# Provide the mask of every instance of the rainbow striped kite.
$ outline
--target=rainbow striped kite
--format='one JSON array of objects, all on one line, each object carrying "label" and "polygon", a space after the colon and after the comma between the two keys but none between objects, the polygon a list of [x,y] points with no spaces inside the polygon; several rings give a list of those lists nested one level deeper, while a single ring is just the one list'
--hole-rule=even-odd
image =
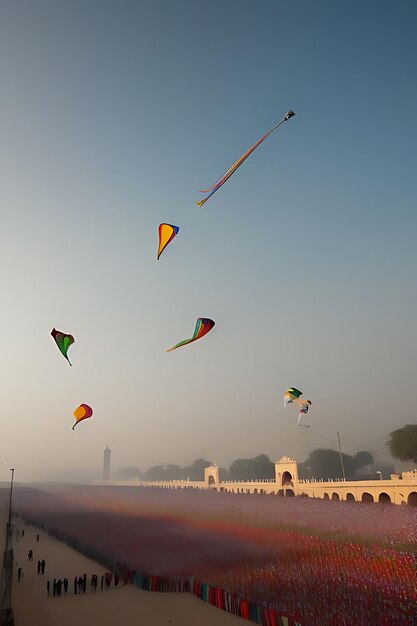
[{"label": "rainbow striped kite", "polygon": [[224,184],[233,174],[253,151],[273,132],[284,122],[288,120],[296,114],[290,109],[281,121],[272,128],[263,136],[245,153],[219,178],[217,180],[209,189],[205,189],[199,190],[203,193],[208,193],[208,195],[200,201],[196,201],[197,206],[201,206]]},{"label": "rainbow striped kite", "polygon": [[168,352],[172,351],[177,348],[182,346],[193,342],[201,338],[205,335],[210,331],[211,331],[215,324],[213,320],[206,318],[198,318],[194,332],[192,338],[184,340],[178,343],[171,348],[166,351]]}]

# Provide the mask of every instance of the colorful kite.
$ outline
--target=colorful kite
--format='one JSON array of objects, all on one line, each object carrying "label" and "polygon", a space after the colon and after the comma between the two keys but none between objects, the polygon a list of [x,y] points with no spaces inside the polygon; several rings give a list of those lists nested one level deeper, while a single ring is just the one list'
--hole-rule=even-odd
[{"label": "colorful kite", "polygon": [[74,429],[77,424],[85,419],[89,418],[93,415],[93,411],[91,407],[86,404],[82,404],[76,408],[73,414],[77,422],[73,425],[72,429],[75,430]]},{"label": "colorful kite", "polygon": [[168,352],[172,351],[177,348],[182,346],[193,342],[201,338],[205,335],[210,331],[211,331],[215,324],[213,320],[206,318],[198,318],[194,332],[192,338],[184,340],[178,343],[171,348],[166,351]]},{"label": "colorful kite", "polygon": [[68,357],[67,352],[69,348],[75,341],[74,337],[70,334],[66,334],[53,328],[51,334],[55,341],[59,349],[70,365],[72,365]]},{"label": "colorful kite", "polygon": [[303,394],[300,390],[294,388],[289,388],[284,395],[284,407],[291,403],[296,403],[299,407],[299,415],[297,423],[297,427],[301,426],[310,427],[305,425],[301,425],[300,422],[302,416],[308,413],[309,408],[312,404],[310,400],[300,399]]},{"label": "colorful kite", "polygon": [[162,253],[168,244],[172,241],[179,231],[179,227],[169,224],[163,223],[159,225],[159,244],[157,257],[158,261]]},{"label": "colorful kite", "polygon": [[200,201],[196,201],[197,206],[201,206],[224,184],[240,166],[253,151],[273,132],[284,122],[288,120],[296,114],[290,109],[281,121],[272,128],[263,136],[246,152],[221,176],[217,180],[209,189],[205,189],[199,190],[203,193],[208,193],[207,197],[206,197]]}]

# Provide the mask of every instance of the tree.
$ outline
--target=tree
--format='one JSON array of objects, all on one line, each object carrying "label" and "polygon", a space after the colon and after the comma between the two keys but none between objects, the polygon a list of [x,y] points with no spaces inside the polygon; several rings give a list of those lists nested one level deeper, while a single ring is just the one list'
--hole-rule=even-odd
[{"label": "tree", "polygon": [[202,458],[201,458],[196,460],[188,466],[183,467],[181,470],[181,474],[184,480],[189,478],[192,481],[204,481],[204,472],[205,468],[210,466],[213,463]]},{"label": "tree", "polygon": [[165,480],[177,480],[181,478],[181,469],[179,465],[173,464],[167,464],[164,466],[164,470]]},{"label": "tree", "polygon": [[367,451],[361,451],[357,453],[356,453],[354,458],[355,464],[355,469],[360,469],[367,466],[373,466],[373,458],[371,454]]},{"label": "tree", "polygon": [[219,468],[219,477],[220,481],[223,481],[230,480],[230,477],[229,472],[226,468],[220,467]]},{"label": "tree", "polygon": [[140,477],[140,469],[134,466],[129,466],[127,467],[118,469],[115,473],[115,476],[120,479],[124,480],[139,479]]},{"label": "tree", "polygon": [[162,481],[166,480],[165,475],[165,468],[164,464],[161,463],[148,469],[145,474],[145,480],[150,481]]},{"label": "tree", "polygon": [[268,456],[264,454],[261,454],[256,457],[247,459],[237,459],[232,462],[229,470],[230,478],[233,480],[253,480],[267,478],[274,478],[275,474],[275,468],[274,463],[271,462]]},{"label": "tree", "polygon": [[[343,478],[343,472],[339,452],[327,449],[317,449],[310,453],[308,461],[314,478],[319,479],[321,478],[325,480],[329,478]],[[342,454],[343,461],[346,477],[352,476],[355,466],[355,462],[353,456]]]},{"label": "tree", "polygon": [[409,424],[390,433],[391,439],[387,442],[392,456],[402,461],[409,461],[411,460],[417,463],[417,425],[411,425]]}]

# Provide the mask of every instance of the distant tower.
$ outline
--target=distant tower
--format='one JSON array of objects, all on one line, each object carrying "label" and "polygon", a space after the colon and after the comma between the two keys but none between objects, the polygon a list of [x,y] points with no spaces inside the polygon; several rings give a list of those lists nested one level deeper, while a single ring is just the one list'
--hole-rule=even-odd
[{"label": "distant tower", "polygon": [[107,444],[107,446],[103,453],[104,458],[103,463],[103,481],[107,481],[110,480],[110,463],[111,451]]}]

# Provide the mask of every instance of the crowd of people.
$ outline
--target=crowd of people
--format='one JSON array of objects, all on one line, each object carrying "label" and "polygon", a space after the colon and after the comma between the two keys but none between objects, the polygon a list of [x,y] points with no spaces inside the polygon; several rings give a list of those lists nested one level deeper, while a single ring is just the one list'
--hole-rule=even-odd
[{"label": "crowd of people", "polygon": [[[67,595],[69,590],[71,591],[68,579],[64,578],[63,580],[59,579],[54,579],[51,585],[51,581],[47,580],[47,595],[58,596]],[[105,572],[101,577],[100,590],[109,589],[113,583],[114,588],[118,586],[120,578],[119,574],[114,574],[111,572]],[[72,589],[74,595],[81,594],[85,594],[87,590],[87,575],[85,572],[83,576],[76,576],[74,577]],[[90,580],[90,585],[92,592],[96,592],[98,585],[98,578],[97,574],[92,574]]]}]

